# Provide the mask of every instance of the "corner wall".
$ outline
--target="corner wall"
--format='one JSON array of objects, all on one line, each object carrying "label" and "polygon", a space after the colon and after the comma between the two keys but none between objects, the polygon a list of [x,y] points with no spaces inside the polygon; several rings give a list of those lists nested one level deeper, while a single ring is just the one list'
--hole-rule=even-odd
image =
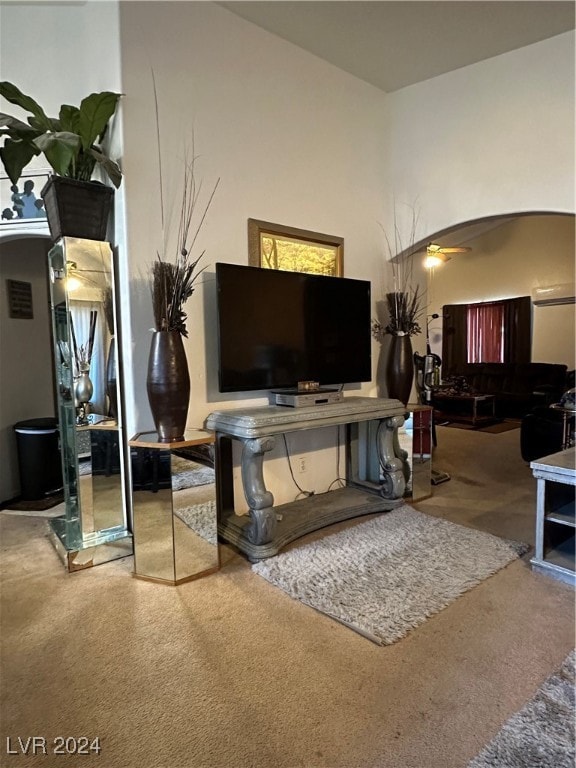
[{"label": "corner wall", "polygon": [[419,234],[422,238],[457,224],[494,215],[528,211],[575,212],[575,123],[574,32],[569,32],[403,89],[390,95],[388,104],[391,116],[389,171],[388,181],[392,195],[401,202],[416,205],[421,213]]}]

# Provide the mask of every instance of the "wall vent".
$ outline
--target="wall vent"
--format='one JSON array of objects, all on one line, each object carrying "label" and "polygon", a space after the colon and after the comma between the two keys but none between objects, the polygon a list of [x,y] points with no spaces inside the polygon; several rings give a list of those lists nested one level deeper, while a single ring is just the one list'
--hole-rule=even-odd
[{"label": "wall vent", "polygon": [[532,301],[535,306],[546,306],[576,303],[576,294],[575,285],[570,283],[554,285],[534,288],[531,293],[531,297]]}]

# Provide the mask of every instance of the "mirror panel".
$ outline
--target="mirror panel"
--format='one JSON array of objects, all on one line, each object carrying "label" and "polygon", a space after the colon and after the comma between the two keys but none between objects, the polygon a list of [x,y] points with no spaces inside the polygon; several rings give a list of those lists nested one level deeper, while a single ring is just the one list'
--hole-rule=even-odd
[{"label": "mirror panel", "polygon": [[[64,237],[48,252],[60,433],[65,493],[65,515],[51,522],[54,531],[67,551],[93,547],[128,535],[127,524],[122,421],[121,416],[120,378],[116,372],[116,318],[113,259],[109,243]],[[125,548],[117,548],[123,553],[115,556],[126,556]]]},{"label": "mirror panel", "polygon": [[217,570],[219,565],[214,469],[197,462],[189,450],[193,441],[186,440],[168,445],[159,443],[156,432],[140,433],[131,442],[134,532],[135,576],[177,584]]},{"label": "mirror panel", "polygon": [[398,431],[399,446],[408,453],[407,459],[410,469],[410,477],[407,482],[404,496],[415,502],[431,496],[432,446],[432,409],[428,406],[421,406],[408,404],[406,416],[404,425]]}]

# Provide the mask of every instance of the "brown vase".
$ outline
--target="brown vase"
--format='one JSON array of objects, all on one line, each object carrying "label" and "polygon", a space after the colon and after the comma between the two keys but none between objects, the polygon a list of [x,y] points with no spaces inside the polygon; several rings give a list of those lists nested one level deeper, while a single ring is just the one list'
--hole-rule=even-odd
[{"label": "brown vase", "polygon": [[409,335],[392,335],[391,342],[386,370],[386,380],[388,397],[398,399],[402,404],[406,405],[409,399],[412,386],[414,371],[414,367],[411,340]]},{"label": "brown vase", "polygon": [[177,442],[183,440],[190,398],[190,381],[187,361],[181,334],[177,331],[155,331],[152,340],[148,365],[147,386],[148,397],[158,437],[158,442]]}]

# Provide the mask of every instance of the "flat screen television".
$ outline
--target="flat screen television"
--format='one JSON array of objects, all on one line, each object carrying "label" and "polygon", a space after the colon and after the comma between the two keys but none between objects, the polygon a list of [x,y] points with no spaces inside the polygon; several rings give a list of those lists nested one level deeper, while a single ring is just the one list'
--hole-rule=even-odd
[{"label": "flat screen television", "polygon": [[276,270],[222,263],[216,263],[219,360],[219,391],[224,392],[295,388],[300,381],[315,381],[322,386],[371,381],[371,287],[369,281]]}]

